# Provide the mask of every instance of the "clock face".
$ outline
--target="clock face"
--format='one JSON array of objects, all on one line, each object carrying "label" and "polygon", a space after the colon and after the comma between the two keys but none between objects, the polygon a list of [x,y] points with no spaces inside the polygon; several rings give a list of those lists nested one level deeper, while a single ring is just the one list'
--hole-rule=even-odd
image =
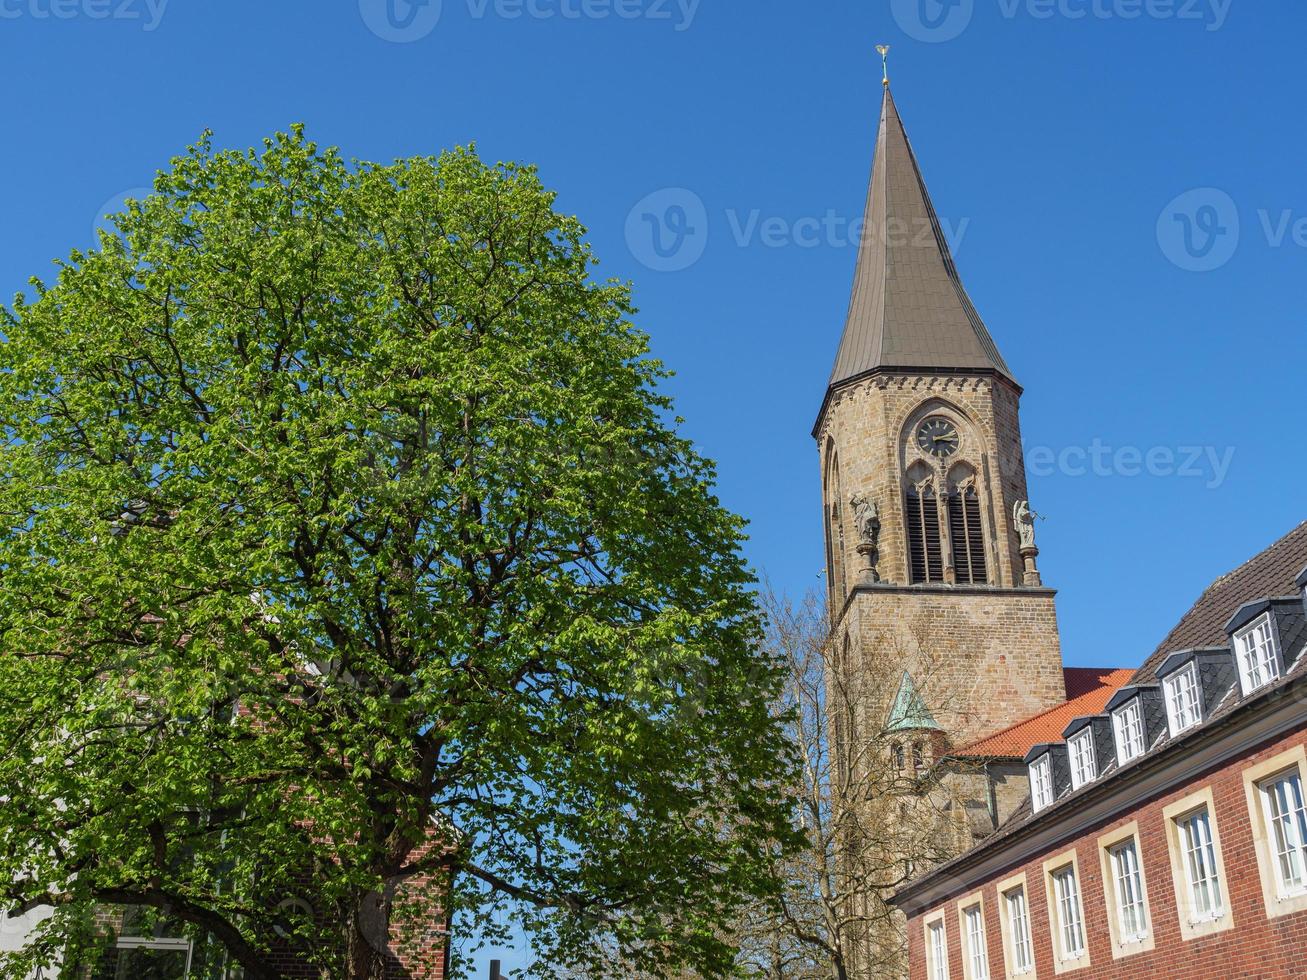
[{"label": "clock face", "polygon": [[945,418],[936,417],[925,420],[919,427],[917,433],[917,445],[924,452],[942,459],[957,452],[960,447],[960,436],[954,424]]}]

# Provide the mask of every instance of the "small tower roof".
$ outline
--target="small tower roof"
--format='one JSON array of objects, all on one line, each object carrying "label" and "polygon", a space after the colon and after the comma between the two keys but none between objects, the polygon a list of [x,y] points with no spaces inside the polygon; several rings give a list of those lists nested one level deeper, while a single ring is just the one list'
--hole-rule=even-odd
[{"label": "small tower roof", "polygon": [[899,689],[889,713],[886,731],[891,732],[921,730],[941,730],[926,706],[909,674],[904,672]]},{"label": "small tower roof", "polygon": [[879,369],[996,372],[1014,382],[1010,370],[965,291],[887,83],[884,98],[873,168],[848,317],[828,386],[832,388]]}]

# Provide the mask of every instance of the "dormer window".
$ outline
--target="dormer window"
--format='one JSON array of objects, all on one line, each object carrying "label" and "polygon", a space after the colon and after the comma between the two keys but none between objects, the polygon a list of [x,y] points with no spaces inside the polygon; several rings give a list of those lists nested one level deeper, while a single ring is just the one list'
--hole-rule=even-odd
[{"label": "dormer window", "polygon": [[1237,655],[1242,692],[1246,696],[1278,678],[1280,674],[1277,640],[1269,611],[1235,634],[1234,644]]},{"label": "dormer window", "polygon": [[1071,764],[1072,789],[1078,789],[1095,779],[1097,775],[1092,726],[1089,726],[1071,738],[1068,744]]},{"label": "dormer window", "polygon": [[1165,679],[1164,684],[1169,727],[1171,736],[1175,737],[1198,724],[1201,719],[1200,691],[1197,666],[1196,662],[1190,662],[1187,666]]},{"label": "dormer window", "polygon": [[1051,756],[1045,753],[1029,765],[1029,778],[1031,789],[1031,799],[1034,812],[1039,812],[1054,802],[1052,763]]},{"label": "dormer window", "polygon": [[1140,699],[1136,697],[1112,713],[1118,756],[1122,764],[1137,758],[1143,754],[1146,748],[1141,704]]}]

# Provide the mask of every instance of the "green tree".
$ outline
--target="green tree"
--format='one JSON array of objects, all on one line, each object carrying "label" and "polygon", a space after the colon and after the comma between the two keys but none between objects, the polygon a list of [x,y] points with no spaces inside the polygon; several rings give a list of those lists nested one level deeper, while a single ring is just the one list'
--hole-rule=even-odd
[{"label": "green tree", "polygon": [[[782,730],[770,713],[781,671],[757,649],[758,618],[740,548],[743,524],[713,497],[714,468],[675,430],[625,284],[595,281],[582,225],[559,212],[531,167],[483,164],[471,149],[380,165],[350,163],[292,130],[246,153],[213,149],[207,136],[157,178],[154,193],[114,218],[116,233],[59,264],[58,278],[2,311],[0,507],[7,519],[0,548],[0,874],[10,912],[50,905],[54,911],[5,975],[94,946],[93,911],[106,903],[154,910],[217,942],[250,979],[280,975],[268,954],[275,928],[295,933],[304,955],[331,977],[378,978],[417,876],[436,876],[466,930],[519,919],[543,963],[584,967],[614,950],[658,976],[684,968],[726,974],[734,955],[720,928],[747,898],[772,888],[767,849],[789,831],[778,775],[788,763]],[[308,898],[313,916],[274,910],[289,893]]]}]

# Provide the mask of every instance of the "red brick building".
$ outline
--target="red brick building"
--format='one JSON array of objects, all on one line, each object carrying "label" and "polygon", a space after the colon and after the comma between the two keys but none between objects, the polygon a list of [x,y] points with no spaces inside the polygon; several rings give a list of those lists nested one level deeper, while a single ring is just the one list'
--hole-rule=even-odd
[{"label": "red brick building", "polygon": [[912,980],[983,980],[1025,977],[1307,977],[1307,808],[1307,528],[1306,523],[1248,563],[1214,583],[1138,671],[1097,709],[1066,718],[1063,730],[1025,753],[1030,797],[988,840],[900,890],[893,901],[906,914]]}]

